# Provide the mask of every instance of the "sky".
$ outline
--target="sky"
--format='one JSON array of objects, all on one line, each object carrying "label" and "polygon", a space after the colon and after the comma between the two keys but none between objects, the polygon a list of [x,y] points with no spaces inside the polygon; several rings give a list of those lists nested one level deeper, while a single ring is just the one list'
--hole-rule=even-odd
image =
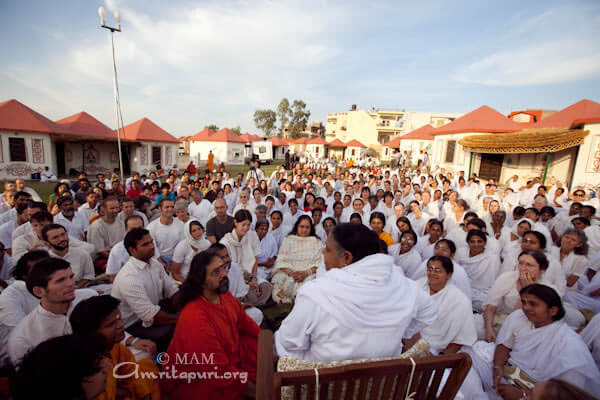
[{"label": "sky", "polygon": [[275,109],[282,97],[306,101],[312,120],[326,122],[326,113],[345,112],[354,103],[361,109],[381,108],[436,112],[466,113],[486,104],[504,113],[527,108],[560,109],[585,98],[600,102],[600,1],[482,1],[478,0],[362,1],[292,1],[254,0],[250,1],[66,0],[58,1],[0,1],[0,50],[4,56],[0,66],[0,101],[15,98],[54,121],[85,110],[110,127],[116,128],[110,36],[107,30],[99,28],[98,6],[107,8],[107,24],[114,24],[113,11],[120,11],[123,31],[114,35],[123,116],[126,125],[146,116],[176,137],[195,134],[211,123],[224,128],[241,126],[243,132],[262,134],[254,125],[253,114],[256,109]]}]

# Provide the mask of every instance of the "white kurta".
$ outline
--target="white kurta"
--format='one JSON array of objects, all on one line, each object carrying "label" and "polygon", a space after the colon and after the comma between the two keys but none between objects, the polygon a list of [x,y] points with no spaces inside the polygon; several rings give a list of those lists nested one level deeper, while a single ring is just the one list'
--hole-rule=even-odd
[{"label": "white kurta", "polygon": [[488,292],[498,276],[500,267],[500,262],[498,254],[493,253],[486,251],[474,257],[469,257],[469,247],[461,248],[457,251],[456,259],[465,269],[472,283],[473,302],[474,308],[480,311],[481,302],[485,301]]},{"label": "white kurta", "polygon": [[407,277],[413,280],[418,279],[419,269],[421,265],[422,261],[421,257],[415,246],[409,251],[403,254],[400,254],[400,243],[388,247],[388,254],[394,257],[395,264],[401,267]]},{"label": "white kurta", "polygon": [[[451,343],[458,344],[464,346],[471,346],[476,342],[477,338],[471,303],[471,300],[466,297],[456,286],[448,282],[442,290],[430,296],[439,306],[438,316],[434,323],[424,328],[421,332],[421,336],[429,342],[431,351],[435,356],[442,351]],[[417,285],[428,295],[430,291],[427,278],[422,278],[417,281]]]},{"label": "white kurta", "polygon": [[260,253],[260,241],[255,231],[249,230],[240,241],[234,228],[233,232],[227,233],[219,242],[226,246],[233,263],[239,264],[247,273],[251,273],[256,262],[256,258]]},{"label": "white kurta", "polygon": [[275,335],[275,346],[278,354],[306,360],[323,361],[342,360],[396,356],[402,353],[402,338],[410,337],[435,321],[438,306],[427,294],[418,289],[416,283],[402,276],[394,267],[392,258],[382,254],[375,254],[341,269],[331,269],[300,289],[294,307]]},{"label": "white kurta", "polygon": [[207,249],[212,244],[206,239],[201,240],[201,245],[195,252],[187,239],[184,239],[176,246],[173,255],[173,262],[181,263],[182,265],[180,268],[180,274],[185,278],[187,277],[191,264],[191,262],[195,255]]},{"label": "white kurta", "polygon": [[75,298],[71,303],[66,315],[55,314],[44,309],[40,304],[35,308],[24,318],[23,318],[13,330],[8,339],[8,353],[14,366],[18,363],[27,352],[43,341],[56,337],[72,333],[70,324],[68,319],[75,306],[81,301],[98,294],[92,289],[79,289],[75,291]]},{"label": "white kurta", "polygon": [[[471,302],[472,300],[471,281],[469,277],[463,267],[454,260],[452,260],[453,266],[453,273],[451,279],[448,281],[462,291]],[[428,260],[423,260],[417,271],[419,271],[414,275],[416,281],[427,277],[427,264]]]},{"label": "white kurta", "polygon": [[600,369],[600,314],[597,314],[589,323],[586,327],[581,333],[582,338],[590,350],[596,364]]}]

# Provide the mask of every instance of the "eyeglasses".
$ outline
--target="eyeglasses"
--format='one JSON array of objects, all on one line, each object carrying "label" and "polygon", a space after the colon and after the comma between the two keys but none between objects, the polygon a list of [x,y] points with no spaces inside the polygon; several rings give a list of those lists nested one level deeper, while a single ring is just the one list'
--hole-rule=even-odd
[{"label": "eyeglasses", "polygon": [[414,239],[410,238],[403,238],[399,241],[402,243],[413,243],[415,242]]},{"label": "eyeglasses", "polygon": [[445,272],[445,270],[441,268],[439,268],[427,267],[427,272],[432,273],[434,273],[438,274],[444,272]]}]

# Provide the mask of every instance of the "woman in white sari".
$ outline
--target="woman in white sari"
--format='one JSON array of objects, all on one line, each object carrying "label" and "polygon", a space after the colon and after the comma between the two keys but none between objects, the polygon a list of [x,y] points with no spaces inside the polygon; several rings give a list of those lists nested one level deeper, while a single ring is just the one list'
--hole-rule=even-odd
[{"label": "woman in white sari", "polygon": [[416,247],[423,260],[429,260],[434,254],[434,248],[438,240],[440,239],[443,232],[443,227],[442,222],[436,219],[430,219],[427,223],[427,234],[420,239]]},{"label": "woman in white sari", "polygon": [[173,278],[179,282],[183,282],[187,276],[193,257],[200,252],[210,247],[210,242],[204,238],[204,228],[200,222],[196,220],[190,219],[184,224],[184,231],[185,239],[178,243],[174,250],[173,260],[169,268]]},{"label": "woman in white sari", "polygon": [[405,275],[412,280],[416,280],[422,260],[420,255],[416,248],[417,240],[417,235],[413,230],[403,232],[400,236],[399,243],[389,246],[388,250],[388,254],[394,257],[394,263],[402,269]]},{"label": "woman in white sari", "polygon": [[432,256],[427,263],[427,277],[418,280],[417,285],[431,296],[439,305],[438,316],[433,324],[423,329],[420,334],[430,345],[430,351],[435,355],[456,353],[464,346],[471,346],[478,340],[472,310],[471,301],[455,286],[450,282],[453,272],[453,262],[446,256]]},{"label": "woman in white sari", "polygon": [[560,260],[565,277],[567,281],[567,289],[576,290],[576,284],[580,276],[583,275],[587,267],[587,255],[588,251],[587,238],[584,232],[576,229],[567,229],[561,238],[561,244],[560,248],[554,248],[553,255]]},{"label": "woman in white sari", "polygon": [[322,262],[322,256],[321,252],[322,246],[321,240],[317,236],[310,217],[306,215],[302,215],[298,219],[289,235],[285,237],[281,246],[276,263],[272,272],[272,277],[271,281],[273,286],[272,299],[278,303],[290,303],[294,301],[298,289],[305,283],[313,279],[319,266]]},{"label": "woman in white sari", "polygon": [[519,399],[525,395],[525,390],[516,385],[520,384],[530,388],[537,382],[558,378],[570,383],[596,396],[600,396],[600,373],[585,343],[577,333],[567,326],[563,319],[565,312],[559,296],[553,288],[539,284],[531,284],[520,291],[522,308],[515,311],[507,317],[498,335],[496,343],[478,342],[468,352],[473,360],[473,368],[478,374],[484,389],[491,398]]},{"label": "woman in white sari", "polygon": [[265,280],[269,280],[278,252],[278,248],[276,240],[269,232],[269,222],[265,219],[259,218],[256,223],[255,230],[260,241],[260,252],[257,256],[258,270],[258,276]]},{"label": "woman in white sari", "polygon": [[521,307],[521,301],[519,293],[522,288],[534,283],[544,283],[542,276],[547,269],[549,264],[548,260],[544,254],[539,251],[526,250],[521,252],[518,258],[518,270],[504,273],[498,277],[489,291],[488,296],[483,305],[485,309],[484,314],[475,314],[475,320],[477,328],[478,339],[485,340],[490,343],[495,342],[497,333],[508,315],[517,309]]},{"label": "woman in white sari", "polygon": [[479,312],[483,312],[483,303],[487,297],[488,292],[498,276],[500,268],[500,262],[498,254],[486,250],[487,236],[484,232],[477,230],[470,230],[467,235],[467,240],[468,247],[464,248],[459,248],[457,252],[457,260],[465,269],[472,283],[472,291],[473,309]]},{"label": "woman in white sari", "polygon": [[522,218],[515,224],[509,234],[504,240],[504,246],[502,247],[501,256],[503,259],[503,263],[501,268],[501,272],[508,272],[514,269],[514,260],[508,265],[505,265],[507,259],[513,260],[513,256],[521,252],[521,240],[524,234],[532,229],[533,225],[533,222],[526,218]]},{"label": "woman in white sari", "polygon": [[233,263],[239,264],[247,280],[249,279],[256,281],[257,277],[257,257],[260,253],[260,241],[255,231],[251,231],[250,228],[252,217],[249,211],[243,209],[237,211],[234,216],[234,229],[223,237],[220,242],[226,246]]}]

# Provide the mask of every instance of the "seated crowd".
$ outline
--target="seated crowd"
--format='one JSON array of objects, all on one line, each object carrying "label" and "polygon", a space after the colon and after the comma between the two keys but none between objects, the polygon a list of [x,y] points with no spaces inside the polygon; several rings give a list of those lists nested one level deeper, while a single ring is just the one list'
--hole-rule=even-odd
[{"label": "seated crowd", "polygon": [[315,362],[394,357],[424,339],[433,355],[467,352],[474,363],[458,394],[465,399],[590,398],[600,397],[600,193],[577,187],[570,191],[559,182],[547,187],[537,178],[524,182],[513,176],[501,192],[496,182],[441,169],[367,166],[342,168],[332,163],[311,162],[288,170],[280,166],[267,178],[258,164],[245,175],[231,176],[226,172],[172,171],[165,177],[134,173],[123,182],[97,174],[94,185],[83,173],[74,184],[60,180],[46,203],[21,180],[6,183],[0,201],[0,375],[10,376],[12,396],[17,400],[41,397],[63,399],[255,398],[256,392],[257,337],[261,327],[275,330],[274,347],[277,355]]}]

